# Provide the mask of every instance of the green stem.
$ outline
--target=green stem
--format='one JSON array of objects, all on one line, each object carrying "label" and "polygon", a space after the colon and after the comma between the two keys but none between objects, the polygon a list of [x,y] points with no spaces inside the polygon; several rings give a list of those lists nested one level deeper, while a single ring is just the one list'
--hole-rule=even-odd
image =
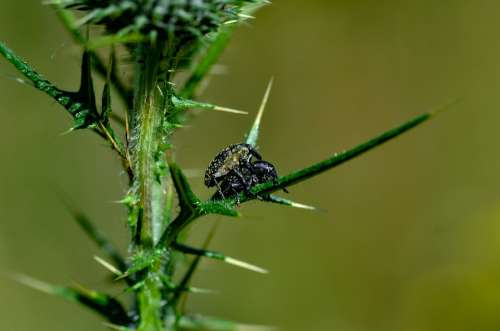
[{"label": "green stem", "polygon": [[159,277],[150,275],[145,281],[138,295],[140,314],[140,323],[136,331],[171,331],[165,329],[163,326],[163,321],[161,317],[162,302],[161,287],[162,285]]},{"label": "green stem", "polygon": [[134,166],[135,181],[134,188],[139,198],[139,203],[141,210],[139,222],[139,232],[138,236],[141,246],[151,249],[155,240],[155,229],[163,224],[163,211],[165,196],[162,189],[163,185],[161,177],[158,172],[158,163],[164,161],[161,153],[160,142],[162,138],[164,119],[169,96],[164,94],[169,90],[165,88],[166,82],[166,77],[161,77],[162,73],[161,67],[163,56],[161,47],[147,45],[139,46],[137,70],[138,81],[136,83],[137,88],[135,92],[134,107],[130,115],[132,128],[132,132],[130,144]]},{"label": "green stem", "polygon": [[[134,96],[134,107],[129,110],[131,133],[128,143],[131,155],[134,173],[134,181],[132,185],[132,193],[138,198],[138,224],[136,238],[136,254],[144,253],[149,254],[154,251],[154,244],[164,226],[164,218],[166,202],[166,178],[161,171],[165,164],[164,147],[161,142],[166,140],[164,127],[166,115],[170,108],[172,93],[168,85],[168,66],[166,62],[168,58],[164,53],[164,43],[159,41],[155,43],[146,43],[136,46],[136,77]],[[144,284],[138,291],[140,323],[137,331],[164,331],[165,327],[162,317],[162,309],[164,305],[162,295],[163,284],[160,280],[161,267],[160,263],[156,263],[143,272]]]},{"label": "green stem", "polygon": [[[270,181],[256,186],[250,191],[255,195],[259,195],[273,192],[281,189],[301,182],[328,170],[338,166],[365,153],[374,148],[385,143],[430,119],[435,114],[431,113],[424,113],[401,125],[385,132],[364,143],[358,145],[351,149],[335,154],[330,158],[294,172],[288,175],[280,177],[277,181]],[[239,201],[243,202],[252,199],[253,197],[245,196]]]}]

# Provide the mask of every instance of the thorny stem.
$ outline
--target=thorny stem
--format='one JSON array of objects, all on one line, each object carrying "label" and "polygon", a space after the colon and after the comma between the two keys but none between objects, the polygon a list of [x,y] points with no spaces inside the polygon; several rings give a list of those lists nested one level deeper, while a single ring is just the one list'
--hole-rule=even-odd
[{"label": "thorny stem", "polygon": [[253,196],[246,195],[239,200],[242,202],[253,199],[255,195],[270,193],[301,182],[332,168],[340,165],[400,135],[430,119],[435,113],[429,112],[418,116],[400,126],[396,127],[381,134],[368,141],[358,145],[351,149],[335,154],[330,158],[297,171],[285,176],[280,177],[276,183],[272,181],[255,186],[251,191]]},{"label": "thorny stem", "polygon": [[387,142],[416,127],[431,118],[437,112],[429,112],[418,116],[371,139],[348,150],[333,155],[332,157],[292,173],[288,175],[279,177],[277,181],[272,180],[256,186],[251,189],[251,194],[240,193],[240,196],[222,201],[215,201],[209,200],[204,202],[200,202],[197,197],[192,194],[186,179],[175,164],[170,165],[172,176],[181,201],[181,212],[173,222],[166,229],[159,240],[158,247],[169,247],[176,239],[179,233],[188,225],[201,216],[208,214],[221,214],[229,216],[235,216],[230,213],[231,209],[239,203],[243,203],[253,199],[258,195],[265,195],[281,189],[285,187],[293,185],[338,166],[369,151],[374,148]]},{"label": "thorny stem", "polygon": [[[138,46],[137,57],[137,78],[133,109],[129,117],[132,121],[131,126],[132,132],[129,143],[132,155],[135,178],[134,187],[139,198],[141,210],[140,214],[138,234],[140,245],[146,247],[152,247],[155,239],[155,229],[158,224],[162,224],[162,209],[164,198],[161,179],[158,172],[158,162],[163,162],[164,156],[160,154],[160,144],[163,121],[169,104],[167,100],[169,96],[164,94],[167,90],[166,86],[167,82],[166,71],[162,71],[162,46]],[[166,76],[160,78],[162,74]]]},{"label": "thorny stem", "polygon": [[[127,45],[132,52],[135,65],[133,91],[120,80],[113,66],[113,59],[107,67],[96,52],[87,49],[84,53],[81,89],[75,93],[59,89],[32,69],[29,65],[0,42],[0,53],[33,83],[34,87],[49,95],[65,108],[75,119],[74,129],[88,128],[110,142],[111,146],[121,157],[130,179],[129,196],[124,201],[129,208],[129,220],[133,235],[130,260],[121,257],[93,227],[87,219],[78,215],[77,220],[84,229],[118,266],[121,276],[135,293],[135,301],[129,313],[113,297],[100,295],[96,292],[72,290],[67,288],[55,288],[32,281],[27,282],[31,285],[79,302],[101,314],[120,330],[152,331],[197,330],[219,330],[222,324],[226,329],[237,330],[235,324],[217,320],[187,316],[179,307],[179,302],[202,257],[210,257],[263,273],[265,270],[207,249],[209,238],[202,249],[193,248],[177,242],[180,233],[192,222],[206,215],[213,214],[235,217],[239,215],[234,208],[239,204],[253,199],[257,196],[266,197],[273,192],[298,183],[342,164],[394,138],[428,120],[435,113],[426,113],[411,120],[349,150],[335,154],[327,159],[277,179],[253,187],[250,192],[221,201],[209,199],[203,202],[193,193],[187,179],[170,155],[167,166],[165,152],[169,145],[169,135],[176,126],[175,113],[196,107],[237,112],[233,110],[190,100],[195,95],[201,83],[222,53],[235,29],[235,25],[223,25],[207,49],[183,87],[179,89],[176,98],[173,86],[169,84],[174,73],[175,65],[182,53],[178,53],[165,42],[172,36],[152,34],[136,43]],[[90,65],[113,85],[127,107],[124,119],[111,112],[111,99],[99,114],[97,109],[90,70]],[[172,288],[175,265],[173,250],[197,256],[182,278],[179,285]],[[74,16],[57,5],[59,17],[78,43],[88,46],[87,40],[76,27]],[[122,143],[109,124],[109,117],[114,118],[125,127],[126,146]],[[247,142],[255,145],[257,139],[259,122],[269,93],[269,86],[256,122]],[[263,0],[244,6],[243,14],[248,14],[268,1]],[[174,219],[173,187],[168,187],[171,182],[175,188],[180,211]],[[290,205],[294,202],[270,197],[266,200]],[[110,96],[109,89],[105,89],[104,96]],[[144,1],[153,4],[161,1]]]},{"label": "thorny stem", "polygon": [[[166,181],[163,171],[165,161],[163,141],[165,137],[164,125],[166,120],[166,115],[170,108],[172,95],[168,83],[169,68],[164,51],[164,44],[161,41],[138,45],[136,49],[136,78],[134,96],[134,107],[128,112],[127,117],[130,121],[130,134],[128,138],[128,144],[133,163],[134,181],[131,189],[133,195],[138,197],[138,224],[136,236],[136,253],[145,252],[150,255],[154,250],[154,244],[163,225],[163,219],[166,200]],[[161,278],[161,266],[158,262],[145,269],[144,282],[138,294],[141,320],[137,331],[157,331],[164,330],[161,311],[164,304],[161,291],[162,287]]]}]

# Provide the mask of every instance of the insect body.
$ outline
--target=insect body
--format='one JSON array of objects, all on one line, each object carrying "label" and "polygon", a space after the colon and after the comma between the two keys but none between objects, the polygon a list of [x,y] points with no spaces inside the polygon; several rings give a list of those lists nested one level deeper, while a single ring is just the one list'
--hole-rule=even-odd
[{"label": "insect body", "polygon": [[222,182],[224,177],[231,173],[239,177],[241,181],[245,183],[244,177],[242,173],[243,169],[247,169],[251,168],[251,162],[254,157],[258,160],[263,159],[254,147],[248,144],[240,143],[242,144],[234,144],[229,146],[216,155],[215,157],[209,165],[205,173],[205,185],[208,187],[218,186],[220,191],[219,183]]},{"label": "insect body", "polygon": [[[250,168],[243,168],[239,170],[245,180],[245,184],[241,181],[239,176],[233,173],[228,174],[220,184],[220,190],[214,195],[214,199],[220,199],[226,197],[236,196],[242,192],[248,192],[248,189],[254,186],[271,180],[276,181],[278,177],[275,167],[269,162],[263,160],[259,160],[250,164]],[[263,197],[257,196],[258,199]]]},{"label": "insect body", "polygon": [[[209,165],[205,173],[205,186],[210,187],[217,186],[218,190],[213,199],[223,199],[229,197],[237,196],[242,192],[250,193],[250,188],[256,185],[272,180],[277,180],[278,178],[275,167],[270,163],[263,160],[260,154],[256,151],[254,147],[248,144],[241,143],[229,146],[215,156],[213,160]],[[257,198],[263,198],[258,195]]]}]

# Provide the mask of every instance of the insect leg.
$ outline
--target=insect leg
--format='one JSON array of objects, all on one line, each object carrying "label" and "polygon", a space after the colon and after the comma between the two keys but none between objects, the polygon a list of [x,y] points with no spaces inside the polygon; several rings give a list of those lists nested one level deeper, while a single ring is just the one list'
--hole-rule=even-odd
[{"label": "insect leg", "polygon": [[246,180],[239,170],[235,169],[233,169],[234,172],[240,180],[243,185],[245,188],[246,193],[250,193],[248,191],[250,190],[251,186]]},{"label": "insect leg", "polygon": [[221,187],[218,181],[214,178],[214,181],[217,187],[218,191],[222,197],[223,201],[224,200],[226,199],[224,195]]},{"label": "insect leg", "polygon": [[231,190],[232,190],[234,195],[236,198],[236,204],[239,205],[240,203],[240,192],[238,192],[231,184]]},{"label": "insect leg", "polygon": [[254,149],[250,149],[249,152],[250,155],[255,157],[258,160],[262,160],[262,156]]},{"label": "insect leg", "polygon": [[[250,183],[248,183],[248,182],[241,173],[241,172],[236,169],[233,169],[233,170],[236,175],[240,180],[243,185],[246,194],[247,194],[260,200],[264,200],[263,199],[260,195],[252,193],[250,190],[252,186],[252,179],[250,179]],[[251,172],[251,168],[249,167],[248,168]]]}]

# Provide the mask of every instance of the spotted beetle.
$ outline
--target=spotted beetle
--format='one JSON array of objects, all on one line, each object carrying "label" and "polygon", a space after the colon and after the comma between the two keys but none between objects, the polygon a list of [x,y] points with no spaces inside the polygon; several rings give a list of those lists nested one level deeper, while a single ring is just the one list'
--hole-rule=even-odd
[{"label": "spotted beetle", "polygon": [[[263,160],[260,154],[256,151],[254,147],[248,144],[241,143],[229,146],[219,153],[209,165],[205,173],[205,186],[210,187],[217,186],[218,190],[212,199],[222,199],[229,197],[237,196],[242,192],[250,193],[250,188],[256,185],[272,180],[276,181],[278,177],[275,167],[269,162]],[[261,195],[256,197],[262,199]],[[284,188],[284,192],[289,192]]]},{"label": "spotted beetle", "polygon": [[222,182],[224,177],[231,173],[238,177],[239,179],[246,188],[249,189],[250,185],[242,174],[243,169],[251,169],[251,162],[253,158],[260,160],[262,159],[261,155],[257,152],[255,148],[249,144],[241,143],[239,144],[234,144],[229,146],[217,154],[213,160],[210,163],[205,173],[205,186],[210,187],[217,186],[220,192],[221,190],[220,183]]},{"label": "spotted beetle", "polygon": [[[271,180],[276,181],[278,178],[275,167],[270,162],[259,160],[251,164],[251,168],[243,168],[239,170],[245,180],[246,184],[243,183],[238,176],[233,173],[229,173],[220,184],[220,190],[214,195],[214,199],[221,199],[229,197],[238,196],[242,192],[248,192],[249,188],[254,186]],[[256,198],[262,199],[261,195]]]}]

